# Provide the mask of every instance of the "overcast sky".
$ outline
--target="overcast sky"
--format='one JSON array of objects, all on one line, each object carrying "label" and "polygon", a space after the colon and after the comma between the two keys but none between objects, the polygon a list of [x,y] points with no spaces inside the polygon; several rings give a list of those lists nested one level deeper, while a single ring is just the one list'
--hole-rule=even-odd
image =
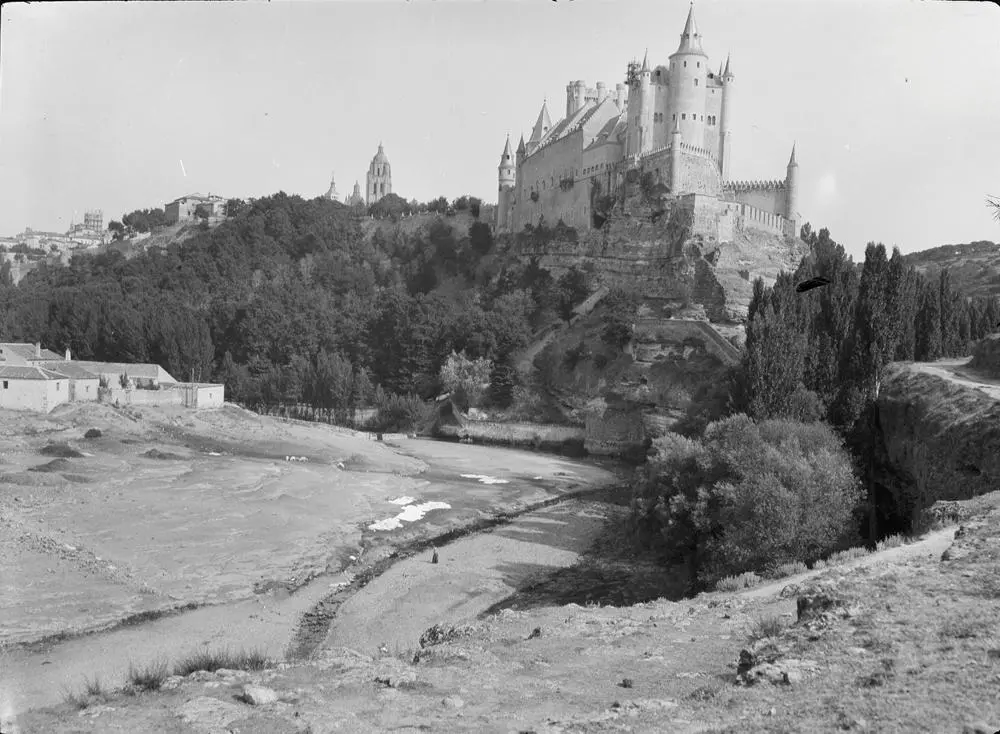
[{"label": "overcast sky", "polygon": [[[498,160],[507,134],[528,133],[546,96],[554,121],[565,113],[565,85],[571,80],[623,82],[627,62],[648,48],[651,63],[663,64],[676,49],[690,3],[678,0],[525,0],[366,2],[63,2],[3,5],[0,44],[0,234],[11,235],[26,228],[63,231],[88,208],[103,208],[106,222],[132,209],[158,206],[191,191],[255,198],[282,190],[309,198],[325,193],[333,171],[341,196],[361,181],[381,139],[392,166],[394,190],[410,200],[469,193],[495,202]],[[713,69],[731,52],[738,94],[734,102],[732,177],[739,179],[783,178],[792,142],[797,142],[803,216],[817,229],[824,226],[857,257],[869,240],[900,246],[904,253],[950,243],[1000,238],[983,199],[1000,191],[1000,10],[991,3],[878,0],[698,0],[694,11]]]}]

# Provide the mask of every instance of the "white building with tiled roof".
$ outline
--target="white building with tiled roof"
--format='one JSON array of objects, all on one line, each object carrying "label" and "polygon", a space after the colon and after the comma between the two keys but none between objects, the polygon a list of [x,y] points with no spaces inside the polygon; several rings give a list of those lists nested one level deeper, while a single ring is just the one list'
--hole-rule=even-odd
[{"label": "white building with tiled roof", "polygon": [[0,409],[48,413],[57,406],[69,401],[69,378],[37,366],[0,363]]}]

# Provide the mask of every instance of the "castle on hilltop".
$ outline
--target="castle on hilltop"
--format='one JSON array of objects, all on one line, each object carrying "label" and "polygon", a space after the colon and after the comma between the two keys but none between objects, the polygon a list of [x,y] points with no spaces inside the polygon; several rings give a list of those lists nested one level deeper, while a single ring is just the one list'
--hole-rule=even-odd
[{"label": "castle on hilltop", "polygon": [[[343,198],[343,203],[348,205],[373,204],[379,201],[386,195],[392,193],[392,185],[391,166],[380,141],[376,154],[371,161],[367,176],[366,196],[362,195],[359,182],[355,182],[352,194]],[[335,184],[334,176],[331,175],[330,187],[324,197],[332,201],[339,201],[340,197]]]},{"label": "castle on hilltop", "polygon": [[798,210],[797,167],[794,144],[783,181],[734,181],[730,179],[732,101],[735,77],[729,58],[716,74],[711,71],[691,5],[678,48],[665,65],[649,66],[648,51],[641,64],[634,61],[627,66],[626,82],[615,85],[614,93],[601,81],[592,89],[582,80],[567,84],[565,117],[553,125],[545,101],[527,142],[522,137],[513,154],[508,136],[499,164],[499,192],[495,223],[497,232],[517,232],[543,218],[551,224],[560,221],[581,231],[595,226],[595,203],[599,197],[615,194],[633,170],[662,186],[691,211],[696,228],[722,241],[731,240],[734,232],[747,227],[795,237],[800,217]]}]

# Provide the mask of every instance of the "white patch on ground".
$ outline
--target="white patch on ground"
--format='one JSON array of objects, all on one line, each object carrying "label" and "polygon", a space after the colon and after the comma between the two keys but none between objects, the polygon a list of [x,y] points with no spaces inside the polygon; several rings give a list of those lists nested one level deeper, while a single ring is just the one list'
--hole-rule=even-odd
[{"label": "white patch on ground", "polygon": [[491,477],[487,475],[465,474],[459,475],[463,478],[475,479],[484,484],[505,484],[510,482],[508,480]]},{"label": "white patch on ground", "polygon": [[416,501],[413,497],[403,496],[395,499],[387,500],[391,503],[401,505],[407,505],[411,504]]},{"label": "white patch on ground", "polygon": [[428,512],[437,509],[451,509],[450,505],[443,502],[428,502],[420,505],[409,505],[404,507],[403,511],[394,517],[376,522],[370,525],[368,529],[375,530],[392,530],[402,527],[402,522],[414,522],[421,519]]}]

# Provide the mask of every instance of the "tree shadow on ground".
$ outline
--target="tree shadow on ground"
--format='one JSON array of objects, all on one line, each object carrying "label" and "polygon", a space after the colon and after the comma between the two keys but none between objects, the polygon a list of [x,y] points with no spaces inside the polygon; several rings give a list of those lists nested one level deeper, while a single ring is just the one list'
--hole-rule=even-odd
[{"label": "tree shadow on ground", "polygon": [[[514,594],[494,604],[479,615],[480,619],[497,613],[505,609],[522,610],[575,603],[580,605],[627,606],[663,598],[671,600],[683,599],[689,588],[688,570],[682,566],[667,567],[658,558],[634,552],[625,537],[623,523],[627,508],[619,505],[611,508],[600,536],[573,566],[553,570],[547,566],[530,564],[533,568],[525,568],[525,564],[510,564],[510,568],[501,568],[506,583],[517,590]],[[525,540],[532,540],[529,533]]]}]

